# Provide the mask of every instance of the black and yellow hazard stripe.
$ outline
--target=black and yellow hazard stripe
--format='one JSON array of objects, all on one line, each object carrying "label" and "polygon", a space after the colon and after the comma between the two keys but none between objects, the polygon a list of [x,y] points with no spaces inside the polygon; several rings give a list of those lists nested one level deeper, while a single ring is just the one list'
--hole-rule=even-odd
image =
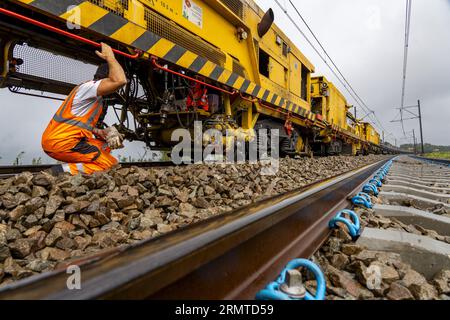
[{"label": "black and yellow hazard stripe", "polygon": [[233,72],[213,63],[205,58],[195,54],[180,46],[151,32],[143,26],[138,25],[87,0],[17,0],[37,9],[65,20],[70,19],[74,12],[79,11],[80,25],[85,28],[129,46],[139,49],[149,54],[163,59],[235,89],[265,102],[284,109],[308,119],[314,121],[316,115],[288,100]]}]

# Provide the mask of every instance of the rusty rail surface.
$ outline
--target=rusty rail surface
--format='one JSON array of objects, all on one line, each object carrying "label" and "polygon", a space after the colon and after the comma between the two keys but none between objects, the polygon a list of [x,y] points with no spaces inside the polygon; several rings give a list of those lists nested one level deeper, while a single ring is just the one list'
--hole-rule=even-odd
[{"label": "rusty rail surface", "polygon": [[[57,164],[44,164],[42,165],[30,165],[8,166],[0,166],[0,179],[8,178],[17,174],[23,173],[24,172],[39,173],[50,169]],[[134,166],[141,167],[160,167],[175,166],[174,162],[168,161],[159,161],[157,162],[126,162],[120,163],[121,167],[130,167]]]},{"label": "rusty rail surface", "polygon": [[430,158],[425,157],[421,156],[413,156],[413,158],[415,158],[419,160],[422,160],[434,162],[438,164],[441,164],[450,166],[450,159],[446,159]]},{"label": "rusty rail surface", "polygon": [[298,257],[308,258],[320,247],[330,234],[328,223],[335,213],[349,205],[347,198],[361,187],[387,160],[382,161],[329,179],[318,182],[295,191],[262,201],[250,206],[208,219],[159,237],[142,241],[134,245],[110,250],[99,255],[70,263],[79,265],[81,269],[81,290],[68,290],[66,283],[69,276],[66,272],[67,265],[61,265],[58,270],[24,279],[0,289],[0,299],[253,299],[257,291],[276,278],[287,262]]}]

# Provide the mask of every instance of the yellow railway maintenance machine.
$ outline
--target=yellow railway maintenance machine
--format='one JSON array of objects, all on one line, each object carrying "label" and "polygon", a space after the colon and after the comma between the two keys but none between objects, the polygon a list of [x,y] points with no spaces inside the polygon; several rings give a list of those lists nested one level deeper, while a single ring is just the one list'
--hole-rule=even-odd
[{"label": "yellow railway maintenance machine", "polygon": [[[143,141],[154,148],[168,148],[174,143],[170,141],[171,133],[178,128],[192,128],[195,120],[202,120],[204,130],[211,128],[227,130],[237,137],[248,141],[254,139],[253,130],[280,128],[281,154],[311,154],[313,145],[320,143],[327,144],[329,153],[338,153],[350,149],[353,154],[357,138],[354,128],[348,128],[345,121],[346,105],[345,99],[325,78],[310,80],[315,67],[275,24],[273,11],[264,12],[251,0],[1,0],[0,5],[0,41],[1,48],[0,87],[7,87],[14,92],[26,94],[28,89],[66,95],[74,85],[90,79],[100,61],[93,53],[93,45],[102,41],[114,47],[130,81],[124,90],[107,101],[114,107],[119,123],[118,127],[129,139]],[[311,93],[311,88],[320,83],[328,83],[331,97],[322,98],[322,110],[315,104],[311,111],[311,98],[320,99],[321,87]]]},{"label": "yellow railway maintenance machine", "polygon": [[381,153],[381,140],[380,135],[373,126],[369,123],[363,123],[364,128],[363,133],[366,136],[364,137],[367,142],[367,149],[365,150],[365,154],[372,153],[378,154]]},{"label": "yellow railway maintenance machine", "polygon": [[319,134],[314,137],[313,144],[314,152],[321,155],[344,154],[351,155],[355,155],[361,152],[362,145],[365,145],[365,138],[359,132],[357,127],[361,124],[350,114],[349,109],[353,107],[348,105],[347,101],[343,94],[329,81],[325,77],[321,76],[312,78],[312,101],[311,99],[312,111],[316,117],[326,124],[326,128],[320,130]]}]

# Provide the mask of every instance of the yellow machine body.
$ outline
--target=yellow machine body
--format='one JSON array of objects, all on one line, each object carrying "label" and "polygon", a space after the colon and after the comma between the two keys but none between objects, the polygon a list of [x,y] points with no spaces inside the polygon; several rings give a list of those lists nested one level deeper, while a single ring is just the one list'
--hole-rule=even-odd
[{"label": "yellow machine body", "polygon": [[[315,69],[313,65],[275,23],[270,25],[266,33],[260,36],[258,31],[265,13],[251,0],[60,0],[8,0],[14,4],[19,4],[23,8],[43,14],[51,19],[79,25],[86,37],[111,40],[125,48],[142,50],[143,54],[139,59],[145,61],[156,57],[160,63],[186,70],[217,86],[235,92],[232,97],[226,97],[226,115],[232,117],[238,110],[242,112],[239,125],[244,131],[253,128],[261,116],[277,119],[279,123],[290,122],[306,132],[318,132],[329,141],[338,134],[346,144],[352,144],[355,151],[365,142],[380,144],[379,136],[371,126],[364,126],[364,134],[358,125],[349,125],[347,120],[348,104],[343,94],[324,77],[310,78]],[[306,140],[303,136],[297,144],[303,148]]]},{"label": "yellow machine body", "polygon": [[372,144],[376,145],[380,145],[380,135],[373,126],[369,123],[365,123],[367,122],[363,123],[364,127],[364,130],[365,140]]},{"label": "yellow machine body", "polygon": [[327,123],[338,127],[344,130],[348,128],[347,121],[347,112],[349,107],[346,99],[342,93],[335,87],[333,83],[328,81],[324,76],[312,78],[312,111],[316,114],[320,114]]}]

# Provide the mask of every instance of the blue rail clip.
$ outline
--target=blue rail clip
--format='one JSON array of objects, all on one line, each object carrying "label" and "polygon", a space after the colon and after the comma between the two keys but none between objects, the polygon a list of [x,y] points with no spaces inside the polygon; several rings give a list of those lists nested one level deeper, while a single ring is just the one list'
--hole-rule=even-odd
[{"label": "blue rail clip", "polygon": [[370,196],[366,193],[364,192],[360,192],[355,196],[351,199],[351,200],[354,205],[363,206],[369,209],[370,209],[373,207]]},{"label": "blue rail clip", "polygon": [[[343,210],[336,214],[336,216],[329,222],[329,226],[332,230],[333,229],[338,227],[337,223],[340,222],[345,224],[346,225],[353,240],[356,240],[360,235],[360,221],[358,216],[354,211],[345,209],[347,210]],[[350,216],[350,219],[348,219],[343,215],[347,215],[346,214]]]},{"label": "blue rail clip", "polygon": [[[258,300],[325,300],[326,282],[323,274],[320,268],[314,263],[309,260],[305,259],[295,259],[288,263],[282,271],[276,281],[270,283],[262,290],[257,293],[256,298]],[[282,291],[281,291],[280,287],[286,282],[286,275],[289,270],[297,269],[301,267],[304,267],[313,273],[316,279],[317,284],[316,293],[314,296],[306,291],[303,297],[292,296]]]}]

